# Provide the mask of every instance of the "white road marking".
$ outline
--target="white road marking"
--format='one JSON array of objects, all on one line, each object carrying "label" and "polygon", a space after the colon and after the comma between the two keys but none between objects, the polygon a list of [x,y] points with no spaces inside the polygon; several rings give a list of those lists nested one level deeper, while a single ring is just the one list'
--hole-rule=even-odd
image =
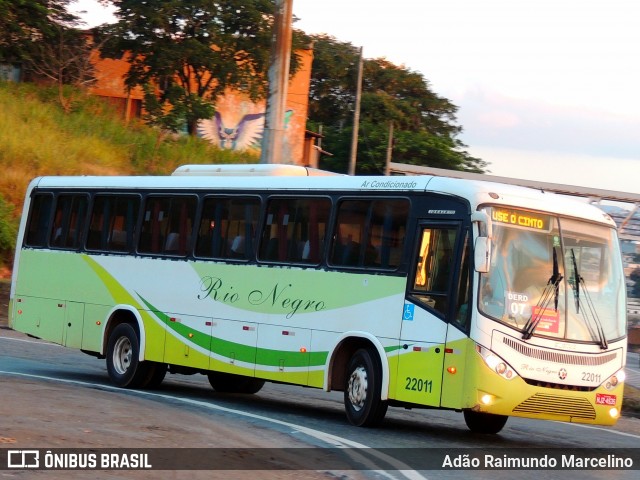
[{"label": "white road marking", "polygon": [[[193,399],[178,397],[172,395],[139,390],[128,390],[125,392],[143,396],[167,399],[181,402],[200,407],[255,419],[287,427],[328,444],[335,448],[367,449],[367,454],[391,465],[403,476],[409,480],[428,479],[416,471],[411,469],[405,464],[390,456],[368,446],[345,438],[285,421],[279,420],[256,414],[229,408]],[[54,381],[68,384],[86,386],[122,393],[125,391],[121,388],[97,383],[51,377],[47,376],[0,370],[0,374],[11,375],[29,378]],[[388,472],[379,470],[377,466],[373,465],[365,456],[358,454],[357,450],[348,450],[351,457],[365,465],[370,466],[373,471],[391,480],[397,478]]]},{"label": "white road marking", "polygon": [[605,428],[592,425],[582,424],[577,423],[555,422],[565,425],[570,425],[576,427],[589,429],[598,430],[603,432],[612,433],[619,435],[639,439],[640,441],[640,435],[633,434]]},{"label": "white road marking", "polygon": [[22,342],[27,343],[31,343],[41,345],[57,347],[62,348],[66,348],[61,345],[41,340],[36,339],[30,340],[32,339],[24,339],[5,337],[0,337],[0,340],[6,340]]},{"label": "white road marking", "polygon": [[[335,447],[342,448],[350,447],[371,449],[371,447],[323,432],[297,425],[246,412],[188,399],[144,391],[137,390],[133,392],[143,395],[154,396],[176,400],[213,409],[254,418],[290,427],[300,432],[330,444],[335,441]],[[412,470],[391,457],[376,451],[377,457],[393,466],[408,479],[426,478]],[[0,373],[38,378],[97,387],[122,392],[121,388],[106,385],[70,380],[58,379],[51,377],[32,375],[12,372],[0,371]],[[556,422],[563,425],[595,430],[633,438],[640,439],[640,435],[633,434],[596,426],[576,423]],[[62,347],[56,344],[38,340],[32,340],[4,337],[0,337],[2,339]]]}]

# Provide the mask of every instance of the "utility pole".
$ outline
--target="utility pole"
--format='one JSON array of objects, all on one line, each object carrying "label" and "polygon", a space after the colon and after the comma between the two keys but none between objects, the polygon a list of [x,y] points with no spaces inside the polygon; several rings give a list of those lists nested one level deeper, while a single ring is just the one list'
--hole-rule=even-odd
[{"label": "utility pole", "polygon": [[358,133],[359,127],[360,108],[362,84],[363,56],[363,48],[360,46],[359,57],[357,79],[356,94],[354,114],[354,120],[349,167],[348,172],[349,175],[355,175],[356,160],[357,154]]},{"label": "utility pole", "polygon": [[394,130],[393,121],[392,119],[389,123],[388,146],[387,146],[385,170],[384,175],[389,176],[390,174],[390,164],[392,159],[393,143],[393,134]]},{"label": "utility pole", "polygon": [[282,163],[284,125],[292,40],[292,12],[293,0],[275,0],[275,13],[272,40],[270,64],[268,75],[268,95],[265,116],[265,125],[261,148],[260,164],[267,164]]}]

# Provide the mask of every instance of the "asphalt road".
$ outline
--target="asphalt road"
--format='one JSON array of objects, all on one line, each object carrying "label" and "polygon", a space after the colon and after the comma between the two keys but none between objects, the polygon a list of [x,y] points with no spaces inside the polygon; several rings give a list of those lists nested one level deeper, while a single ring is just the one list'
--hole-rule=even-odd
[{"label": "asphalt road", "polygon": [[[575,448],[611,448],[634,449],[640,446],[640,419],[623,417],[615,427],[600,427],[512,418],[500,434],[492,436],[475,435],[467,431],[461,413],[390,408],[383,425],[375,430],[351,427],[344,417],[341,393],[268,383],[257,395],[226,395],[213,392],[204,376],[169,375],[159,390],[138,392],[114,388],[109,383],[104,362],[75,351],[32,339],[13,331],[0,328],[0,448],[144,448],[159,447],[186,452],[188,448],[268,448],[286,449],[288,468],[313,468],[304,472],[305,478],[470,478],[470,472],[461,470],[419,471],[401,463],[405,457],[391,458],[384,449],[370,467],[367,458],[353,458],[359,470],[343,468],[341,463],[314,463],[314,455],[333,447],[368,447],[413,452],[461,452],[512,452],[516,449],[536,449],[547,452],[568,451]],[[152,472],[27,472],[30,476],[20,476],[18,472],[4,471],[0,475],[12,478],[75,478],[199,478],[230,478],[226,471],[176,471],[169,477]],[[637,478],[637,471],[603,470],[543,471],[544,478]],[[528,479],[541,477],[538,470],[477,470],[471,476],[482,479]],[[264,464],[267,471],[260,471],[259,478],[299,478],[300,471],[268,470],[272,466]],[[231,478],[256,478],[256,472],[236,472]],[[301,454],[290,451],[294,447],[313,447]]]}]

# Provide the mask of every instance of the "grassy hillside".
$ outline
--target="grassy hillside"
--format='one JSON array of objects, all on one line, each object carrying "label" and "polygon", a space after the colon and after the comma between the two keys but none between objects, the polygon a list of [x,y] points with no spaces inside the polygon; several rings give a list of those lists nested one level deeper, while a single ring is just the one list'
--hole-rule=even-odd
[{"label": "grassy hillside", "polygon": [[0,81],[0,164],[3,173],[0,177],[0,265],[10,266],[17,224],[26,188],[32,178],[42,175],[113,175],[136,174],[144,175],[167,174],[180,165],[188,163],[250,163],[258,161],[255,156],[218,149],[200,139],[183,136],[177,138],[149,127],[138,121],[125,125],[122,117],[101,99],[70,90],[65,93],[74,98],[72,111],[66,114],[59,104],[57,89],[43,88],[28,84],[18,84]]}]

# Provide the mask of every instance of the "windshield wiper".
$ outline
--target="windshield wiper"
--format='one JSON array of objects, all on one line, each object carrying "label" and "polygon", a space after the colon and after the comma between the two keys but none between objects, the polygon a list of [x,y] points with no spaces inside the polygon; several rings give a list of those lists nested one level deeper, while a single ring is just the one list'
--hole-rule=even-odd
[{"label": "windshield wiper", "polygon": [[554,246],[553,251],[553,268],[552,275],[548,281],[536,306],[532,311],[532,315],[524,326],[522,339],[526,340],[531,338],[550,302],[552,297],[554,300],[554,309],[557,313],[558,307],[559,285],[563,278],[559,271],[558,261],[557,256],[556,249]]},{"label": "windshield wiper", "polygon": [[[601,349],[606,350],[608,346],[602,325],[594,305],[590,297],[583,277],[580,276],[577,265],[574,250],[571,248],[571,255],[573,270],[573,278],[571,284],[574,291],[576,309],[576,313],[580,314],[580,290],[583,292],[587,309],[584,309],[582,314],[585,320],[585,323],[593,339],[599,339]],[[593,330],[592,321],[596,327],[596,331]]]}]

